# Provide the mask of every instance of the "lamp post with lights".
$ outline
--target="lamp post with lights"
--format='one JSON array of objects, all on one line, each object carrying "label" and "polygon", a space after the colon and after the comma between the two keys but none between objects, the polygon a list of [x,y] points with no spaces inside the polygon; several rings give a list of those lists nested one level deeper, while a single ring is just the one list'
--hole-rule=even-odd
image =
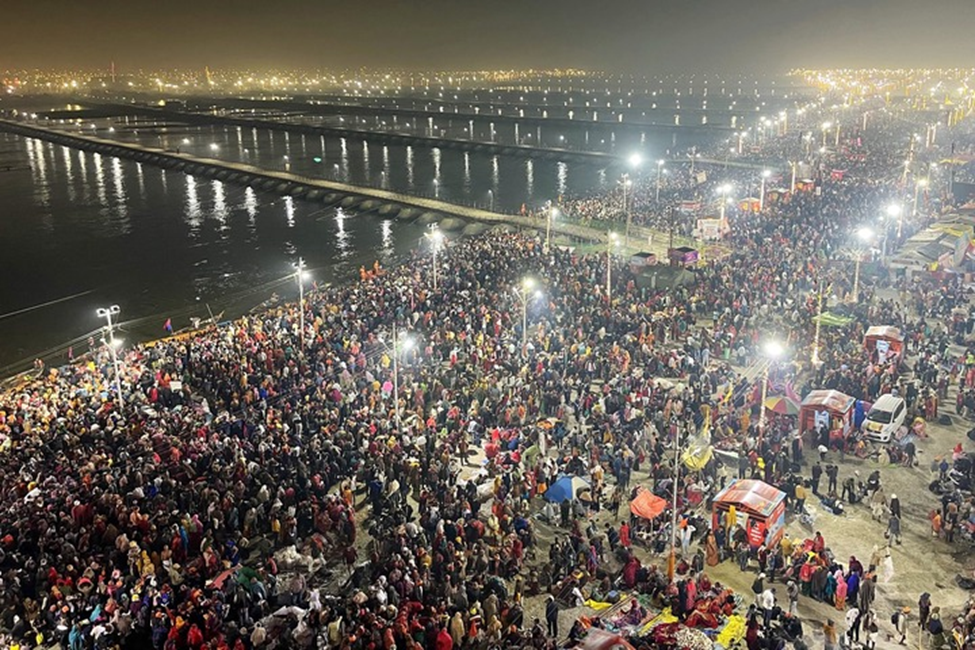
[{"label": "lamp post with lights", "polygon": [[107,344],[109,348],[114,368],[114,372],[115,386],[120,408],[124,408],[124,398],[122,392],[120,373],[120,365],[116,349],[118,344],[114,336],[114,332],[113,317],[117,317],[120,312],[120,307],[117,305],[112,305],[107,308],[98,308],[96,311],[97,317],[106,319]]}]

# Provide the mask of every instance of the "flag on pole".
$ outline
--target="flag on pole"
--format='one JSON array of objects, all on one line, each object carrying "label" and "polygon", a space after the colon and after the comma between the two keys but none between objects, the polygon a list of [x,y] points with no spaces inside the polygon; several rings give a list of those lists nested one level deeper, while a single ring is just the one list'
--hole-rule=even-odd
[{"label": "flag on pole", "polygon": [[168,332],[171,333],[173,332],[172,321],[171,323],[171,318],[167,318],[167,319],[164,324],[163,329]]}]

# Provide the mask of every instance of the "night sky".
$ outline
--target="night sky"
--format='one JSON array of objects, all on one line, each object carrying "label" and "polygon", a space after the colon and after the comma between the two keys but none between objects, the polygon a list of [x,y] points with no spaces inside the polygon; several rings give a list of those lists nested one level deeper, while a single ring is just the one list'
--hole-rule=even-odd
[{"label": "night sky", "polygon": [[975,41],[968,32],[975,23],[975,0],[480,0],[118,0],[4,0],[0,46],[0,68],[104,68],[113,59],[120,71],[179,67],[328,68],[397,66],[419,69],[459,69],[573,67],[628,72],[778,71],[797,66],[828,67],[975,66]]}]

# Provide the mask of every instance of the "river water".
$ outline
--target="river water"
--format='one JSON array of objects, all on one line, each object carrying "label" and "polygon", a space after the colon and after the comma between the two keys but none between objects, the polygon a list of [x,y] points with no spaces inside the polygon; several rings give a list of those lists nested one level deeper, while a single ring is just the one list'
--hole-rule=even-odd
[{"label": "river water", "polygon": [[[315,283],[333,282],[354,275],[358,267],[378,260],[387,265],[419,245],[424,228],[370,214],[356,215],[220,182],[0,132],[0,240],[4,245],[0,268],[0,375],[22,369],[22,362],[45,355],[50,362],[65,361],[69,342],[75,356],[87,351],[101,324],[95,314],[97,306],[121,305],[122,336],[127,342],[162,335],[167,317],[176,329],[189,326],[191,316],[207,317],[209,310],[234,315],[276,294],[288,299],[297,295],[296,283],[287,277],[297,257],[305,258]],[[621,170],[595,164],[521,159],[487,154],[298,136],[264,130],[160,124],[133,117],[97,120],[62,128],[282,170],[487,206],[514,212],[524,203],[537,206],[560,195],[581,195],[616,183]],[[665,150],[671,138],[665,134],[656,142],[639,142],[649,157]]]}]

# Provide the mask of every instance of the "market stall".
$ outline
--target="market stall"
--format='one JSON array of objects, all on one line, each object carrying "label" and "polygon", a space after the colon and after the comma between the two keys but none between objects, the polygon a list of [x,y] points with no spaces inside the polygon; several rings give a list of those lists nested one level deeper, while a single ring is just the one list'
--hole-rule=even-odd
[{"label": "market stall", "polygon": [[759,198],[751,197],[742,198],[738,203],[739,211],[756,213],[760,211],[761,206],[761,202]]},{"label": "market stall", "polygon": [[829,432],[830,442],[845,439],[852,429],[855,398],[835,390],[816,390],[809,393],[803,400],[800,408],[799,427],[800,437],[808,431],[815,433],[821,426],[825,426]]},{"label": "market stall", "polygon": [[899,328],[889,326],[872,326],[867,330],[864,340],[865,347],[871,353],[871,358],[875,358],[880,364],[894,358],[901,359],[904,346],[904,338]]},{"label": "market stall", "polygon": [[746,479],[740,479],[732,482],[715,496],[712,513],[712,527],[717,528],[722,517],[735,519],[733,523],[738,523],[745,529],[751,547],[756,548],[764,544],[771,548],[781,540],[785,524],[785,493],[762,481]]},{"label": "market stall", "polygon": [[691,267],[697,264],[699,257],[699,252],[693,248],[684,246],[682,247],[672,248],[668,249],[668,258],[672,266],[676,266]]},{"label": "market stall", "polygon": [[767,204],[775,204],[788,202],[791,196],[791,192],[789,188],[773,188],[768,190],[767,189],[765,200]]},{"label": "market stall", "polygon": [[645,488],[639,487],[635,497],[630,503],[630,512],[637,516],[647,520],[653,520],[663,512],[667,506],[667,500],[655,495]]}]

